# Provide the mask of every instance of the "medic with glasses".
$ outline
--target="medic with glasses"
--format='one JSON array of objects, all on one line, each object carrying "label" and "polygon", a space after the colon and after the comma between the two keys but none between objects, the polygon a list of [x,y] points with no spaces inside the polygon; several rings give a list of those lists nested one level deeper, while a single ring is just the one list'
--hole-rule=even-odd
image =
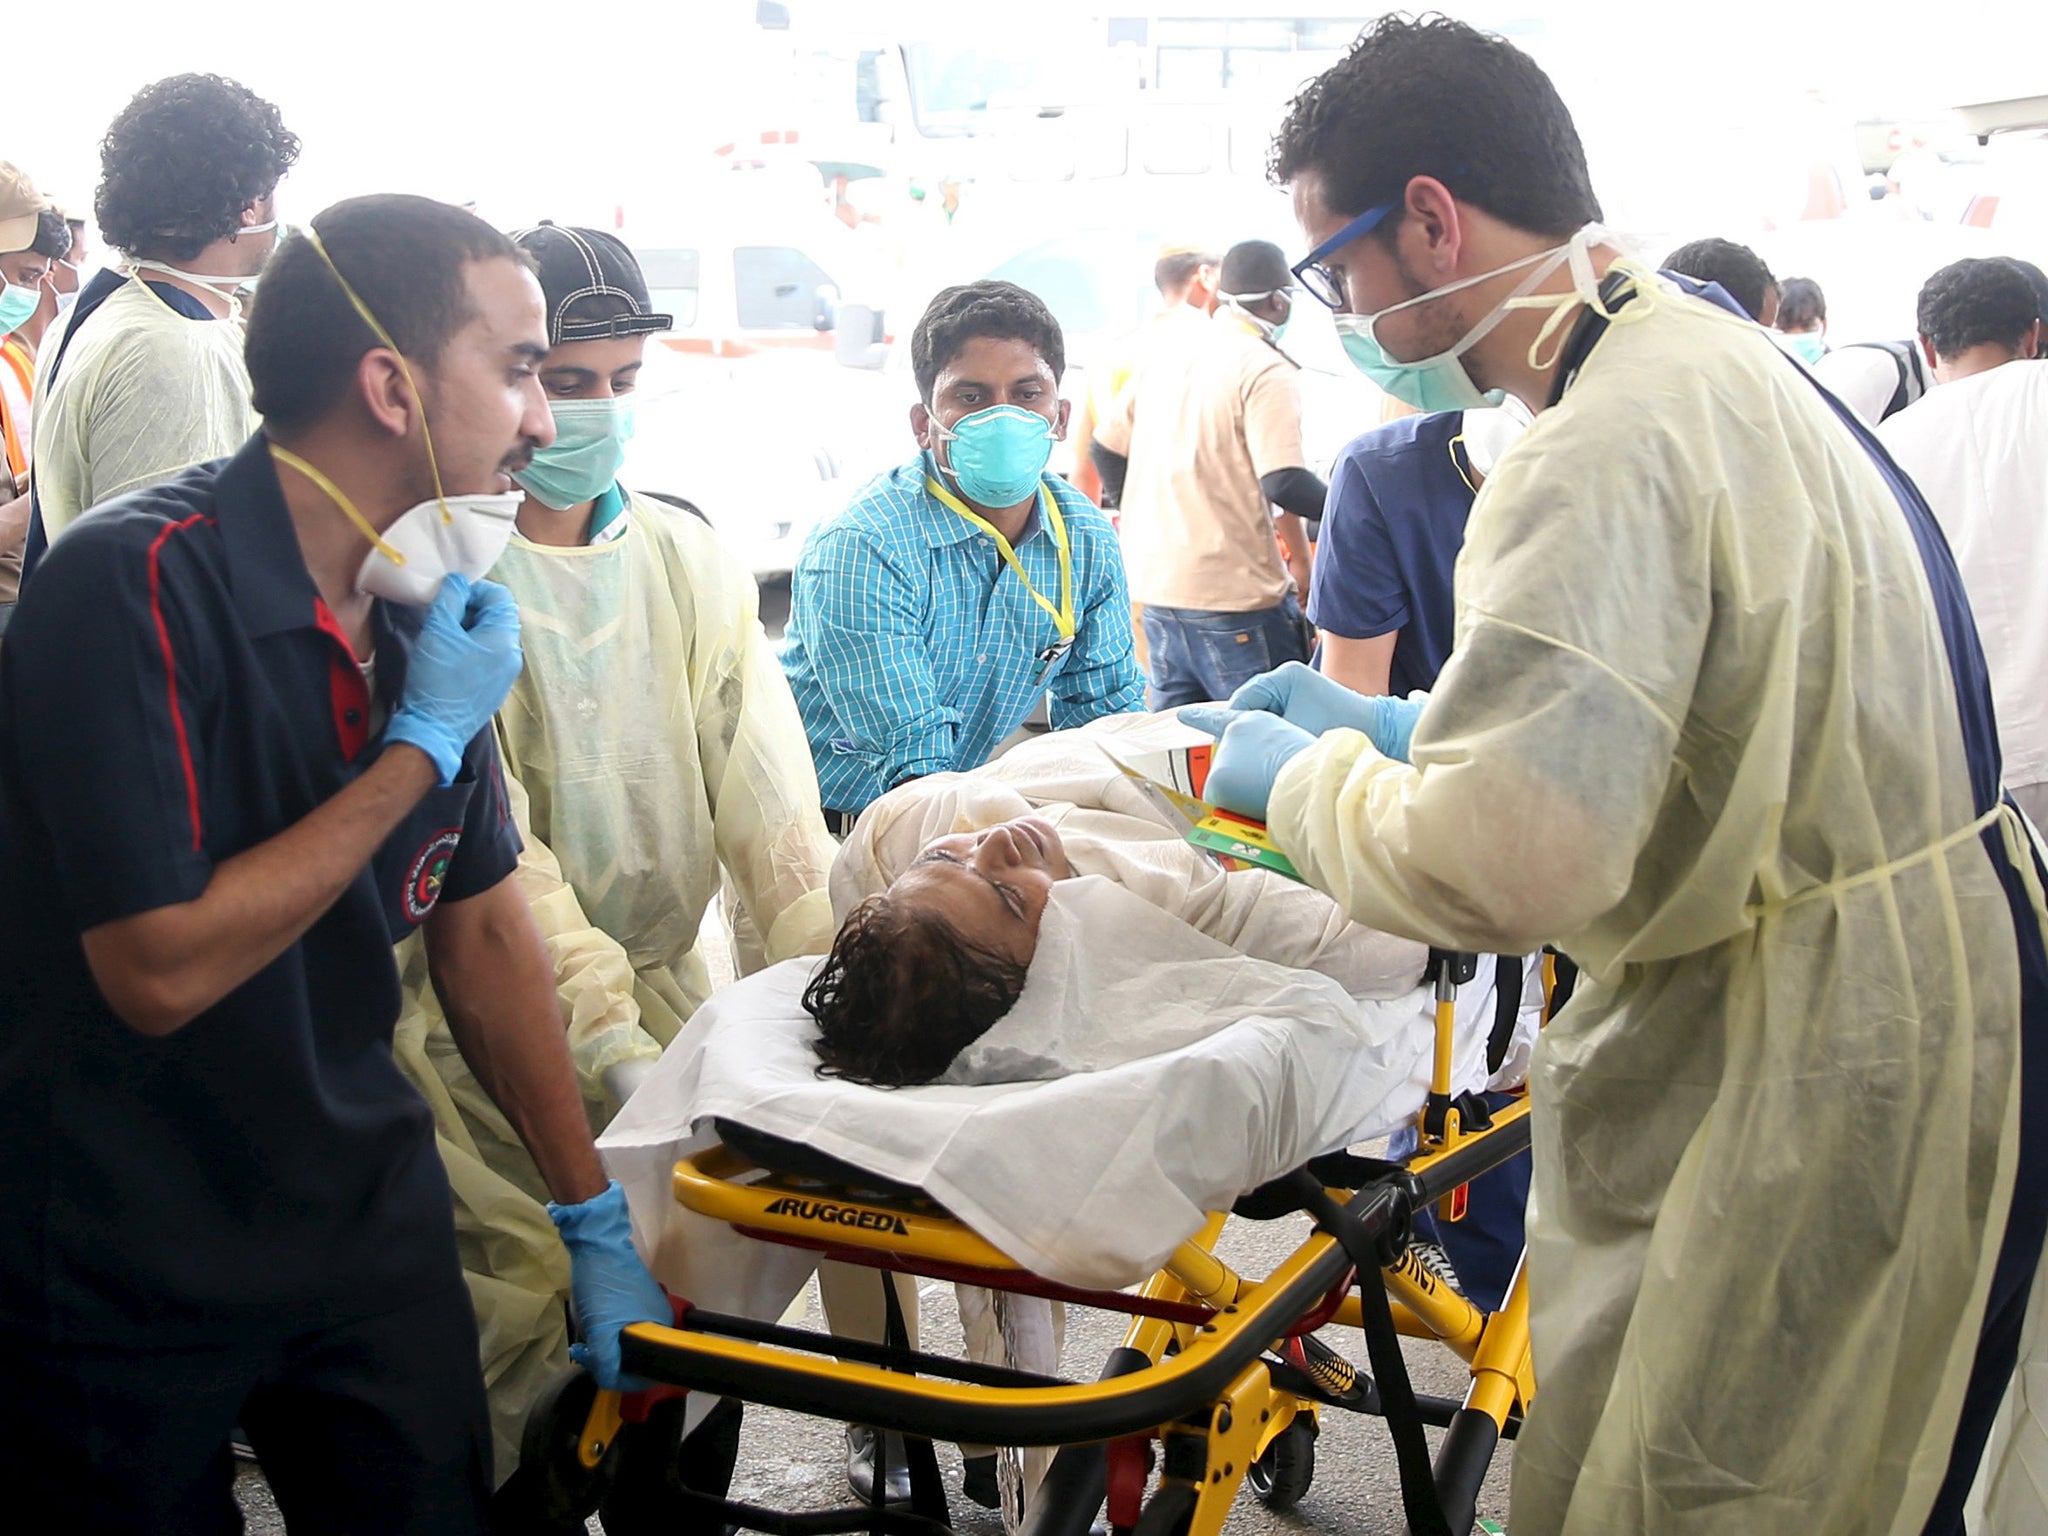
[{"label": "medic with glasses", "polygon": [[1540,1388],[1516,1444],[1511,1524],[1519,1536],[1656,1531],[1798,1536],[1817,1531],[1955,1532],[2013,1364],[2048,1221],[2048,981],[2040,859],[2004,791],[1986,669],[1957,571],[1925,502],[1854,417],[1753,323],[1627,256],[1603,227],[1572,118],[1539,68],[1507,42],[1442,18],[1382,20],[1293,104],[1272,156],[1311,248],[1302,283],[1334,305],[1349,355],[1384,388],[1423,410],[1469,409],[1513,393],[1536,420],[1477,493],[1456,575],[1456,646],[1426,701],[1365,698],[1299,667],[1240,688],[1206,787],[1214,800],[1263,820],[1306,879],[1366,924],[1454,948],[1519,955],[1555,943],[1583,967],[1580,988],[1538,1042],[1530,1076],[1534,1185],[1524,1274]]}]

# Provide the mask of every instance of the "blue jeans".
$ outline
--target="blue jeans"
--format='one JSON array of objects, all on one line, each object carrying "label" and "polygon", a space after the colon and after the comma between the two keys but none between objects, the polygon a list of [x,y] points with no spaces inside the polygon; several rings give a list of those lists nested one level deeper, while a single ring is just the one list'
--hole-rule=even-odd
[{"label": "blue jeans", "polygon": [[1148,706],[1161,711],[1186,704],[1225,700],[1250,678],[1292,660],[1308,660],[1307,631],[1297,599],[1290,593],[1274,608],[1244,613],[1144,606],[1142,620],[1150,667]]}]

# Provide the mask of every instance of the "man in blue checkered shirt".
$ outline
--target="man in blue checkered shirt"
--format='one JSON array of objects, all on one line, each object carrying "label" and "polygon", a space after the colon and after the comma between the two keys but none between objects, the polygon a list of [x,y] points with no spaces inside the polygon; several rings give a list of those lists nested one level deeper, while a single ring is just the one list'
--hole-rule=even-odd
[{"label": "man in blue checkered shirt", "polygon": [[1130,605],[1116,535],[1107,517],[1070,484],[1044,471],[1053,443],[1065,435],[1070,405],[1057,394],[1065,359],[1061,329],[1040,299],[1011,283],[985,281],[940,292],[911,337],[913,367],[921,399],[910,413],[919,456],[872,482],[844,512],[814,529],[798,561],[782,661],[804,720],[829,820],[839,832],[871,801],[906,779],[979,766],[1047,692],[1055,729],[1142,708],[1144,680],[1134,656]]}]

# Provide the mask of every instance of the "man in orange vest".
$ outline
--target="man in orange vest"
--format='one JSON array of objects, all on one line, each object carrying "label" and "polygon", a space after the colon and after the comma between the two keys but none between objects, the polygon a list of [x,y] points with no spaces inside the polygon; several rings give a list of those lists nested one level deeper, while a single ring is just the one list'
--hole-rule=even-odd
[{"label": "man in orange vest", "polygon": [[4,475],[0,475],[0,633],[4,628],[18,593],[22,550],[29,520],[28,475],[31,437],[30,424],[38,318],[55,312],[49,284],[55,262],[70,253],[71,233],[60,211],[48,206],[24,172],[0,161],[0,320],[0,456],[4,456]]}]

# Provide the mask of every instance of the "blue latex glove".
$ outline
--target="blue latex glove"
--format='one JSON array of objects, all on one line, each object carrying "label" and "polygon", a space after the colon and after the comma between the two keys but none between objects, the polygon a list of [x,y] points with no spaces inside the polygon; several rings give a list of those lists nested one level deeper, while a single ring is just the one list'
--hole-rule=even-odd
[{"label": "blue latex glove", "polygon": [[1199,704],[1180,707],[1174,711],[1178,721],[1217,737],[1221,737],[1230,724],[1248,712],[1220,704]]},{"label": "blue latex glove", "polygon": [[1383,755],[1407,762],[1414,728],[1426,701],[1362,695],[1326,677],[1302,663],[1292,662],[1248,681],[1231,696],[1229,707],[1240,710],[1262,710],[1278,715],[1316,737],[1330,730],[1346,728],[1364,732]]},{"label": "blue latex glove", "polygon": [[1278,774],[1288,761],[1314,744],[1316,737],[1271,713],[1242,711],[1226,724],[1211,762],[1203,793],[1209,803],[1261,823],[1266,822],[1271,791]]},{"label": "blue latex glove", "polygon": [[1238,688],[1227,702],[1233,710],[1260,710],[1275,714],[1315,736],[1340,727],[1368,732],[1374,713],[1372,699],[1336,682],[1303,663],[1291,662],[1255,677]]},{"label": "blue latex glove", "polygon": [[648,1272],[633,1245],[630,1218],[622,1186],[614,1179],[600,1195],[576,1205],[548,1204],[547,1209],[570,1253],[572,1300],[582,1342],[571,1346],[571,1359],[590,1372],[602,1389],[634,1392],[652,1384],[639,1377],[622,1375],[619,1336],[624,1327],[645,1321],[671,1326],[675,1316],[665,1293]]},{"label": "blue latex glove", "polygon": [[470,739],[489,724],[523,667],[518,609],[509,591],[496,583],[449,574],[428,609],[408,662],[404,695],[385,729],[385,742],[406,742],[432,759],[443,785],[454,782]]},{"label": "blue latex glove", "polygon": [[1411,761],[1411,744],[1416,725],[1427,704],[1427,694],[1407,699],[1389,696],[1377,696],[1367,701],[1379,707],[1376,721],[1364,731],[1378,751],[1387,757],[1406,763]]}]

